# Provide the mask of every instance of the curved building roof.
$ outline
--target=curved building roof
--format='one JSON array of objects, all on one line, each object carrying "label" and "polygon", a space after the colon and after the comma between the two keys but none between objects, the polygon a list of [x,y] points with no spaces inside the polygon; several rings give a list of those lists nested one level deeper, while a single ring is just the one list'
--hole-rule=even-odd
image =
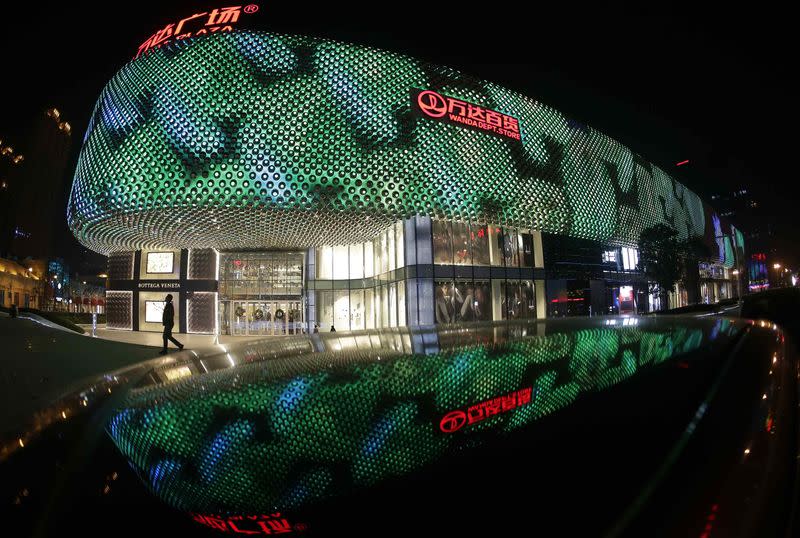
[{"label": "curved building roof", "polygon": [[179,41],[132,60],[113,77],[99,98],[81,150],[68,207],[68,222],[76,237],[89,248],[103,253],[152,247],[285,248],[352,243],[370,239],[395,220],[417,214],[522,227],[621,244],[634,244],[644,228],[663,222],[675,227],[681,236],[710,235],[710,209],[681,183],[602,133],[571,121],[559,112],[535,100],[492,83],[471,78],[455,70],[386,51],[307,37],[238,30]]}]

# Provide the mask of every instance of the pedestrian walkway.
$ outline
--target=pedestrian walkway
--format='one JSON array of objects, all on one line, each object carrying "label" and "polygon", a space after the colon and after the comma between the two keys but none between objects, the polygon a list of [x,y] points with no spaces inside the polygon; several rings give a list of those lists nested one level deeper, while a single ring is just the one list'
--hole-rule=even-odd
[{"label": "pedestrian walkway", "polygon": [[[161,348],[163,344],[162,333],[158,332],[108,329],[105,325],[98,325],[95,338],[124,343]],[[184,345],[186,349],[198,349],[211,346],[217,343],[224,344],[272,338],[278,338],[273,336],[233,336],[221,335],[216,343],[214,335],[177,333],[173,331],[173,336]],[[92,329],[91,324],[82,324],[81,327],[85,330],[87,335],[91,337]],[[173,351],[174,347],[170,342],[169,349]]]}]

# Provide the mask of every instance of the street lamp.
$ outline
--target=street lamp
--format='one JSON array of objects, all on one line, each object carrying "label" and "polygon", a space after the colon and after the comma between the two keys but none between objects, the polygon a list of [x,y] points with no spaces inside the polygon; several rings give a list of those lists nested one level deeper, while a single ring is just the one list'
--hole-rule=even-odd
[{"label": "street lamp", "polygon": [[781,268],[781,264],[779,263],[775,263],[773,266],[774,270],[775,268],[776,270]]}]

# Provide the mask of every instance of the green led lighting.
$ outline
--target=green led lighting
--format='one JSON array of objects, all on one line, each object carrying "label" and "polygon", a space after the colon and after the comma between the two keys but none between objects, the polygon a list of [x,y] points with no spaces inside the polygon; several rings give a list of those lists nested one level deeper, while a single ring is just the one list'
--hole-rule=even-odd
[{"label": "green led lighting", "polygon": [[[708,209],[693,192],[625,147],[592,128],[575,124],[556,110],[490,82],[472,79],[454,70],[388,52],[314,38],[234,31],[178,41],[143,55],[123,67],[103,90],[86,134],[69,201],[68,220],[73,233],[85,246],[100,252],[154,248],[304,248],[326,244],[352,244],[371,239],[399,219],[419,214],[464,221],[514,226],[633,246],[644,228],[665,222],[676,228],[681,238],[705,235]],[[411,89],[426,88],[519,119],[521,142],[426,118],[412,111]]]},{"label": "green led lighting", "polygon": [[[152,492],[170,505],[184,511],[257,513],[265,509],[295,510],[321,499],[416,471],[454,453],[485,442],[492,435],[509,435],[589,394],[604,390],[645,371],[707,345],[728,343],[744,326],[721,319],[702,328],[624,326],[620,325],[539,336],[500,334],[505,329],[441,329],[425,336],[432,353],[393,351],[386,341],[370,352],[370,340],[393,338],[410,343],[421,337],[418,330],[354,333],[352,341],[367,341],[367,351],[357,348],[334,352],[343,340],[328,335],[317,343],[329,351],[298,353],[309,341],[301,338],[285,341],[293,347],[289,359],[274,356],[279,346],[273,341],[244,345],[236,359],[262,357],[269,359],[133,390],[106,426],[110,436]],[[533,390],[531,402],[448,433],[439,428],[443,415],[529,387]],[[346,469],[347,479],[343,484],[341,472]]]}]

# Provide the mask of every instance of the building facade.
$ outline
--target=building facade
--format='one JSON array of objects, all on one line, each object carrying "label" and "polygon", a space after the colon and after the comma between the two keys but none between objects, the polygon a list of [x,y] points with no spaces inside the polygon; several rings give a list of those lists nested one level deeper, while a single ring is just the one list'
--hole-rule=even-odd
[{"label": "building facade", "polygon": [[25,260],[21,262],[0,258],[0,307],[10,308],[14,306],[21,308],[41,308],[45,300],[46,288],[45,284],[46,272],[44,264],[41,260]]},{"label": "building facade", "polygon": [[343,330],[471,320],[636,312],[649,309],[647,283],[638,270],[637,240],[643,230],[663,223],[675,229],[681,239],[699,238],[715,249],[709,263],[735,267],[737,232],[696,195],[665,172],[613,140],[528,97],[450,69],[381,50],[313,38],[246,31],[233,31],[171,42],[128,63],[103,90],[86,134],[68,205],[68,223],[78,239],[94,251],[109,254],[108,325],[119,329],[160,330],[160,308],[165,292],[174,294],[180,331],[267,334],[317,330]]}]

